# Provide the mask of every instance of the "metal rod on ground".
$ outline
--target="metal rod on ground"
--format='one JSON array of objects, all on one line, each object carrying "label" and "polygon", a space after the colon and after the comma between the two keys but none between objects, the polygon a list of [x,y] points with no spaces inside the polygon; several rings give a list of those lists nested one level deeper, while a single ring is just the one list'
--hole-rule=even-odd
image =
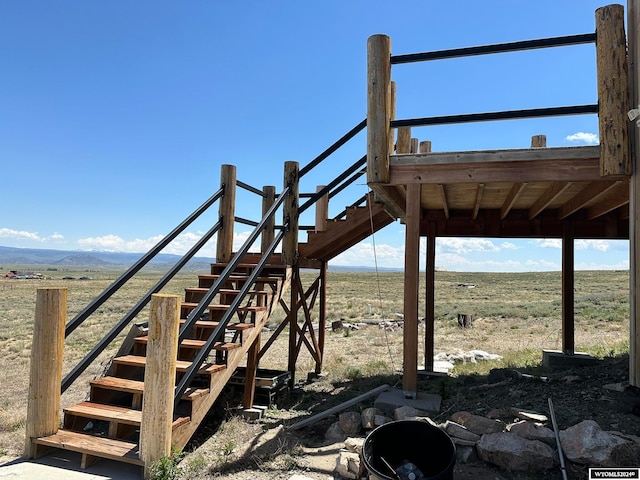
[{"label": "metal rod on ground", "polygon": [[549,397],[548,399],[549,409],[556,441],[560,463],[563,480],[567,480],[567,476],[561,444],[560,440],[554,411],[553,406],[552,399]]},{"label": "metal rod on ground", "polygon": [[291,430],[295,430],[312,424],[318,421],[342,410],[352,405],[354,405],[372,396],[383,392],[389,389],[389,385],[385,384],[370,391],[340,404],[325,411],[296,423],[287,428]]}]

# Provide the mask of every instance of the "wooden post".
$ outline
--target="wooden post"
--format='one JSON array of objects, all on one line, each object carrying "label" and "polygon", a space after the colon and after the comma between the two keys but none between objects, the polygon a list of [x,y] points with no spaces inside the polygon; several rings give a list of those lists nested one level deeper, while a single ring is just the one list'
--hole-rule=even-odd
[{"label": "wooden post", "polygon": [[404,280],[404,312],[403,347],[404,354],[403,389],[406,398],[415,398],[417,394],[418,330],[418,303],[419,273],[419,248],[420,240],[421,184],[406,184],[406,226]]},{"label": "wooden post", "polygon": [[[325,231],[327,228],[328,213],[329,205],[329,197],[327,193],[316,202],[315,219],[315,231],[320,232]],[[316,192],[320,192],[326,186],[317,186]]]},{"label": "wooden post", "polygon": [[222,220],[223,224],[217,235],[217,246],[216,261],[220,263],[226,263],[230,261],[232,256],[234,231],[235,211],[236,185],[236,167],[233,165],[222,165],[221,170],[221,184],[224,188],[224,194],[220,201],[219,208],[219,216]]},{"label": "wooden post", "polygon": [[327,261],[323,261],[319,273],[320,278],[319,293],[319,310],[318,315],[319,319],[318,334],[318,354],[320,361],[316,363],[315,373],[319,374],[322,370],[324,351],[326,327],[326,295],[327,291],[326,284],[326,280],[328,265]]},{"label": "wooden post", "polygon": [[416,138],[411,138],[410,145],[410,153],[414,154],[419,152],[419,140]]},{"label": "wooden post", "polygon": [[[631,144],[632,178],[630,184],[630,303],[630,340],[629,363],[629,382],[631,386],[640,387],[640,166],[638,162],[638,152],[640,148],[640,129],[632,123],[631,132]],[[629,48],[629,84],[631,105],[635,107],[640,103],[640,0],[627,0],[628,16]]]},{"label": "wooden post", "polygon": [[[391,81],[391,104],[390,121],[395,120],[396,116],[396,82]],[[389,148],[389,155],[393,155],[395,150],[396,142],[394,141],[395,133],[395,129],[390,127],[389,133],[390,131]]]},{"label": "wooden post", "polygon": [[562,255],[562,347],[563,353],[571,355],[575,354],[575,349],[574,302],[574,233],[573,222],[566,218],[563,222]]},{"label": "wooden post", "polygon": [[[275,232],[275,216],[274,214],[267,223],[261,235],[261,252],[265,252],[274,240]],[[274,186],[264,186],[263,189],[262,215],[263,219],[267,212],[275,202],[276,190]]]},{"label": "wooden post", "polygon": [[407,154],[411,152],[411,127],[399,127],[397,130],[396,154]]},{"label": "wooden post", "polygon": [[255,382],[258,366],[258,358],[260,350],[261,340],[261,334],[258,334],[252,344],[249,348],[247,357],[244,383],[243,404],[243,408],[248,409],[253,407],[255,394]]},{"label": "wooden post", "polygon": [[27,402],[26,437],[24,457],[33,458],[37,456],[37,445],[33,444],[32,439],[55,434],[59,429],[59,419],[64,342],[68,292],[66,288],[42,288],[37,290],[34,326],[31,354],[29,389]]},{"label": "wooden post", "polygon": [[388,183],[390,177],[389,164],[389,153],[392,146],[390,122],[392,111],[391,78],[391,39],[385,35],[374,35],[368,38],[367,49],[368,74],[367,105],[367,183]]},{"label": "wooden post", "polygon": [[289,326],[288,369],[291,375],[289,385],[291,389],[295,384],[296,368],[297,352],[298,354],[297,345],[298,333],[299,331],[297,314],[299,309],[298,300],[301,294],[299,287],[300,283],[299,276],[300,272],[298,267],[294,265],[292,269],[292,279],[290,287],[290,308],[288,320]]},{"label": "wooden post", "polygon": [[628,73],[624,24],[624,7],[620,5],[609,5],[597,9],[595,13],[597,39],[596,46],[599,117],[599,136],[601,148],[600,167],[601,176],[629,176],[632,172],[629,139],[629,120],[627,116],[629,109],[629,96]]},{"label": "wooden post", "polygon": [[284,187],[291,186],[291,190],[283,205],[283,224],[289,223],[289,227],[286,231],[283,239],[282,254],[282,263],[286,265],[296,265],[298,257],[298,209],[299,187],[299,163],[288,160],[285,164]]},{"label": "wooden post", "polygon": [[432,142],[430,141],[421,141],[419,145],[419,153],[430,153],[432,150]]},{"label": "wooden post", "polygon": [[434,222],[429,222],[429,229],[427,237],[426,262],[425,309],[425,357],[424,361],[425,371],[430,372],[434,372],[434,358],[435,350],[434,346],[435,338],[435,259],[436,233],[436,226]]},{"label": "wooden post", "polygon": [[531,148],[546,148],[546,135],[536,135],[531,137]]},{"label": "wooden post", "polygon": [[140,457],[144,462],[144,479],[150,478],[151,469],[152,465],[163,457],[171,455],[171,448],[174,395],[176,375],[176,367],[180,313],[181,297],[177,295],[153,294],[151,300],[145,374],[144,375],[144,393],[142,405],[142,416],[140,432]]}]

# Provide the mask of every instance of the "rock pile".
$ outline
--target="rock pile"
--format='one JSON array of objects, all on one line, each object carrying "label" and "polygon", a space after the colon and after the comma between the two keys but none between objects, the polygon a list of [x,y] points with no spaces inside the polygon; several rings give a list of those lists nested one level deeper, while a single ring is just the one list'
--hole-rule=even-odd
[{"label": "rock pile", "polygon": [[[559,461],[555,433],[547,425],[549,420],[543,414],[515,408],[508,410],[492,411],[486,417],[466,412],[456,412],[442,424],[437,424],[424,412],[405,406],[394,410],[394,418],[387,417],[377,408],[368,408],[361,413],[344,411],[326,433],[326,439],[337,442],[345,442],[345,449],[337,459],[336,472],[340,477],[350,479],[362,478],[365,473],[361,455],[366,434],[375,427],[394,420],[411,419],[428,422],[444,430],[452,439],[456,446],[457,463],[469,463],[481,460],[511,471],[542,471],[559,468]],[[602,466],[609,467],[636,466],[640,453],[640,438],[611,431],[603,431],[594,420],[585,420],[558,433],[566,460],[586,466]]]}]

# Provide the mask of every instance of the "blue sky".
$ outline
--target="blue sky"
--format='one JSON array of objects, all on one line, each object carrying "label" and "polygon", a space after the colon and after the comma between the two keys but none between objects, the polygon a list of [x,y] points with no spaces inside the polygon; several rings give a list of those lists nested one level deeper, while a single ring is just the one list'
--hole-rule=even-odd
[{"label": "blue sky", "polygon": [[[500,0],[420,1],[336,0],[316,1],[104,2],[27,0],[0,4],[0,168],[3,192],[0,208],[0,246],[144,252],[218,189],[221,164],[236,164],[238,179],[258,188],[270,184],[281,190],[284,160],[296,160],[303,166],[366,117],[366,38],[382,32],[391,37],[393,54],[400,54],[594,32],[594,10],[609,2],[585,0],[545,0],[530,2]],[[391,75],[398,85],[397,118],[596,103],[595,47],[587,45],[527,52],[395,66]],[[433,142],[433,149],[442,151],[529,147],[531,135],[546,134],[548,146],[581,145],[597,142],[597,121],[593,115],[414,129],[413,136]],[[436,264],[441,268],[464,271],[527,271],[560,269],[560,243],[554,240],[438,239]],[[397,222],[333,260],[334,265],[371,265],[403,267],[404,226]],[[576,242],[576,265],[578,269],[628,268],[628,242]],[[300,191],[312,192],[365,153],[365,139],[362,133],[320,168],[303,178]],[[184,252],[217,218],[213,211],[182,236],[170,252]],[[260,200],[240,191],[237,216],[259,221]],[[367,191],[362,182],[332,201],[329,214],[334,215]],[[237,242],[247,236],[248,227],[236,225]],[[213,244],[203,253],[213,256]]]}]

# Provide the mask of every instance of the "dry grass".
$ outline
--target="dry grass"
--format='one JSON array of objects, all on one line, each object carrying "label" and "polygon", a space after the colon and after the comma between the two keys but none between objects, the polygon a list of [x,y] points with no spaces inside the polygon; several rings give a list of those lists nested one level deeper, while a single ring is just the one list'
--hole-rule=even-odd
[{"label": "dry grass", "polygon": [[[561,347],[561,273],[497,274],[438,272],[436,276],[436,353],[475,349],[501,354],[512,364],[539,362],[541,348],[556,349]],[[47,280],[0,280],[0,365],[2,392],[0,399],[0,457],[21,455],[23,447],[31,336],[37,288],[62,286],[69,289],[69,320],[121,273],[115,270],[65,272],[40,270],[53,276]],[[628,309],[628,272],[576,272],[576,349],[602,356],[628,348],[629,332]],[[343,380],[398,372],[402,365],[402,330],[386,332],[376,326],[367,326],[348,334],[327,332],[324,369],[331,377]],[[327,311],[329,322],[341,318],[355,323],[365,319],[397,319],[396,313],[403,312],[402,273],[369,273],[329,273]],[[112,327],[161,276],[158,272],[149,271],[138,276],[126,290],[100,308],[95,315],[66,340],[64,369],[65,373]],[[100,373],[120,342],[116,342],[63,396],[63,406],[82,400],[88,392],[87,381]],[[287,362],[287,337],[283,334],[263,359],[261,367],[285,369]],[[179,275],[164,289],[165,293],[183,294],[184,288],[196,285],[196,274]],[[457,327],[457,313],[469,313],[475,317],[475,326],[469,330]],[[299,372],[305,373],[315,368],[311,356],[302,350],[297,367]],[[94,280],[62,280],[63,275],[90,275]],[[421,286],[420,316],[424,316],[424,287]],[[313,274],[305,273],[303,279],[306,286],[313,280]],[[280,310],[273,315],[276,322],[284,319],[284,313]],[[421,325],[419,347],[423,352],[423,329]],[[148,313],[143,311],[137,320],[147,320]],[[1,272],[20,267],[5,265]]]}]

